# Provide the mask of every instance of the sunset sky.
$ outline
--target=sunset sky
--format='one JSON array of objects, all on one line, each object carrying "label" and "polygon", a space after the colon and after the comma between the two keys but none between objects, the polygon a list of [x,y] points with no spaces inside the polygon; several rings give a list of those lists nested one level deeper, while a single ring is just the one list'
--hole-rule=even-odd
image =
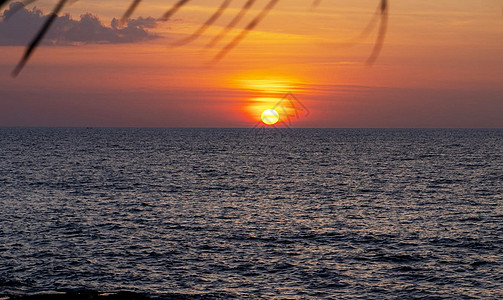
[{"label": "sunset sky", "polygon": [[[294,127],[436,127],[503,127],[503,2],[494,0],[390,1],[387,33],[381,53],[373,66],[364,64],[372,51],[378,30],[378,22],[366,36],[360,35],[375,14],[379,1],[356,1],[322,0],[318,7],[312,8],[313,0],[281,0],[262,22],[218,63],[213,63],[213,58],[269,1],[259,0],[234,29],[211,49],[204,48],[239,11],[246,0],[234,0],[222,16],[197,39],[184,45],[173,46],[198,29],[223,1],[192,0],[167,22],[156,21],[176,1],[144,0],[133,14],[129,25],[120,28],[113,19],[120,18],[130,4],[130,0],[80,0],[64,8],[60,17],[17,78],[11,77],[11,73],[24,52],[26,46],[39,29],[44,15],[49,13],[57,1],[44,0],[33,3],[0,23],[0,126],[91,126],[134,127],[250,127],[258,121],[262,112],[272,106],[288,92],[294,94],[311,113],[295,120]],[[7,14],[12,6],[4,6]]]}]

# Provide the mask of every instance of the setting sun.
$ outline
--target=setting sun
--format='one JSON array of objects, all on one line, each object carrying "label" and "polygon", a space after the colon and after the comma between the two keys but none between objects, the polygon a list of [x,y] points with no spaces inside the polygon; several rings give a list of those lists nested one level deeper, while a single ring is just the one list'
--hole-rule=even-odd
[{"label": "setting sun", "polygon": [[278,122],[279,118],[279,115],[277,111],[273,109],[268,109],[264,111],[261,116],[262,122],[268,125],[272,125]]},{"label": "setting sun", "polygon": [[399,298],[503,299],[503,115],[503,0],[362,0],[358,1],[286,0],[83,0],[0,0],[0,246],[0,300],[67,300],[85,298],[100,300],[237,298],[308,299]]}]

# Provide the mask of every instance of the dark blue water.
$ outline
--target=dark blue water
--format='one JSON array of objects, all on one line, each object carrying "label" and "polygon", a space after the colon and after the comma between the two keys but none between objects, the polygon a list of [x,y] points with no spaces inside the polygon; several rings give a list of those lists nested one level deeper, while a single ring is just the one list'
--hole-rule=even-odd
[{"label": "dark blue water", "polygon": [[105,292],[132,291],[157,298],[175,294],[190,297],[289,299],[503,299],[503,130],[342,130],[326,129],[264,130],[257,133],[242,129],[92,129],[2,128],[0,135],[0,295],[21,295],[83,289]]}]

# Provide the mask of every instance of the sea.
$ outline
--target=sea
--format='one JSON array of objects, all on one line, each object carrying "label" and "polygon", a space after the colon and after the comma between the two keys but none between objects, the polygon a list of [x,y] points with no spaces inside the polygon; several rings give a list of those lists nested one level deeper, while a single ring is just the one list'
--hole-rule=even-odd
[{"label": "sea", "polygon": [[294,129],[84,128],[0,128],[0,298],[93,291],[102,295],[124,292],[156,299],[503,299],[503,129]]}]

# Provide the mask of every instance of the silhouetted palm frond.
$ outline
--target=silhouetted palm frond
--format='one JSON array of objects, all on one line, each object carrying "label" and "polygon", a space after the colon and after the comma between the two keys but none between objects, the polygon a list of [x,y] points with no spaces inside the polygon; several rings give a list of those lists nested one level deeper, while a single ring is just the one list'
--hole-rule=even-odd
[{"label": "silhouetted palm frond", "polygon": [[197,30],[188,37],[182,40],[175,43],[174,45],[178,46],[186,44],[192,41],[204,33],[206,29],[214,23],[220,16],[232,1],[233,0],[225,0],[209,19]]},{"label": "silhouetted palm frond", "polygon": [[223,28],[221,32],[217,35],[207,44],[205,48],[211,48],[232,29],[234,28],[239,21],[243,18],[246,13],[252,6],[256,0],[247,0],[237,15]]},{"label": "silhouetted palm frond", "polygon": [[279,0],[270,0],[267,5],[263,8],[257,16],[248,23],[246,27],[242,30],[240,34],[238,35],[230,42],[214,57],[214,61],[218,61],[221,59],[233,48],[249,33],[249,31],[254,29],[267,14],[277,4]]},{"label": "silhouetted palm frond", "polygon": [[140,4],[141,0],[134,0],[128,8],[120,20],[120,23],[119,23],[121,26],[125,24],[130,17],[134,11],[138,6]]},{"label": "silhouetted palm frond", "polygon": [[[12,73],[14,77],[18,75],[26,64],[36,48],[39,44],[65,5],[76,0],[59,0],[59,1],[37,34],[28,46],[21,60]],[[376,18],[380,19],[378,34],[373,49],[367,61],[367,65],[372,65],[376,60],[383,46],[387,28],[388,12],[388,0],[381,0],[375,16],[371,21],[363,33],[366,34],[376,25]],[[228,43],[215,55],[213,61],[219,61],[231,50],[235,47],[246,37],[248,33],[254,29],[278,3],[281,0],[270,0],[247,25]],[[212,48],[235,27],[251,8],[257,0],[247,0],[234,18],[207,44],[205,48]],[[190,36],[173,44],[177,46],[186,44],[194,40],[203,34],[221,15],[233,0],[224,0],[213,14],[194,32]],[[176,13],[187,4],[190,0],[179,0],[166,11],[159,19],[161,21],[167,21]],[[133,0],[119,21],[119,25],[124,25],[140,4],[142,0]],[[18,9],[37,0],[25,0]],[[11,0],[0,0],[0,9],[10,1]],[[320,4],[321,0],[314,0],[311,7],[315,7]]]},{"label": "silhouetted palm frond", "polygon": [[27,62],[29,58],[44,36],[68,0],[60,0],[55,7],[50,15],[45,22],[40,30],[27,48],[21,60],[13,71],[11,76],[16,77],[20,72],[24,66]]},{"label": "silhouetted palm frond", "polygon": [[379,29],[375,44],[370,56],[367,60],[367,65],[372,65],[376,60],[379,55],[383,45],[387,29],[388,13],[388,4],[386,0],[382,0],[379,8],[381,19],[380,17],[380,22]]}]

